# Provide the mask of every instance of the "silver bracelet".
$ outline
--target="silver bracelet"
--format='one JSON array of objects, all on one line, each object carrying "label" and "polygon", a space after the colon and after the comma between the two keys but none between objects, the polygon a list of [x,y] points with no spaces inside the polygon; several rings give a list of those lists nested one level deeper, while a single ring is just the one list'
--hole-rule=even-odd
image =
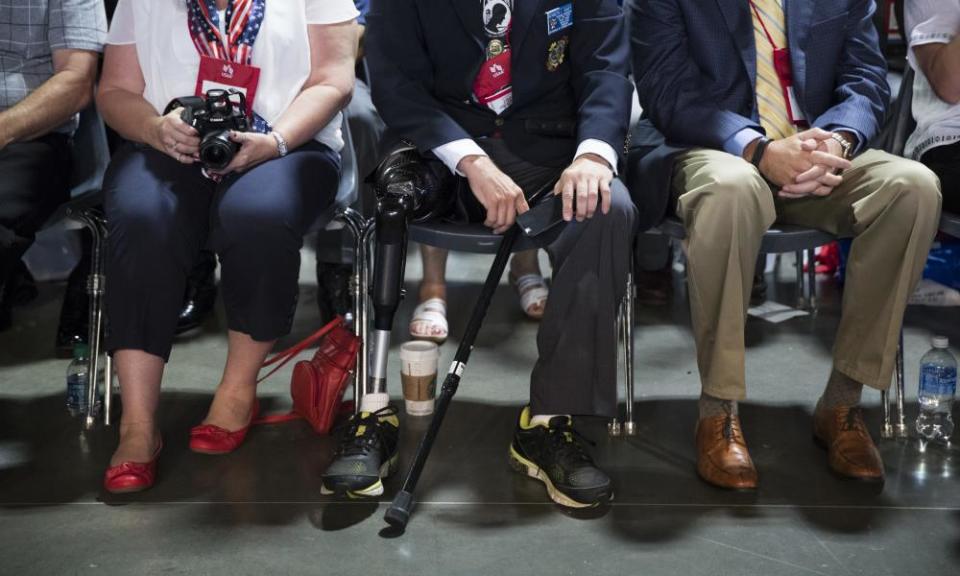
[{"label": "silver bracelet", "polygon": [[280,157],[285,157],[288,153],[288,146],[286,141],[282,135],[276,131],[272,131],[271,136],[276,140],[277,144],[277,149]]}]

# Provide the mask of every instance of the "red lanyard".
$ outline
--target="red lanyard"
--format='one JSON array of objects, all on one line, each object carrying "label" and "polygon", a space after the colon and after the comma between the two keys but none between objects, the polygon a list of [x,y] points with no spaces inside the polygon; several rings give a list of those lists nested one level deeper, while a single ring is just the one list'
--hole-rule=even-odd
[{"label": "red lanyard", "polygon": [[748,0],[750,5],[754,12],[771,46],[774,50],[778,49],[771,35],[768,30],[759,10],[753,0]]}]

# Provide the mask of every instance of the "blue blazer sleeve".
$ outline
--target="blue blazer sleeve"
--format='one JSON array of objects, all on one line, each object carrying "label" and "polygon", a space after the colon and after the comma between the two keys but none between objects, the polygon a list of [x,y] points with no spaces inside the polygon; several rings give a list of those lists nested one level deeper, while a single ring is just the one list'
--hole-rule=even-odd
[{"label": "blue blazer sleeve", "polygon": [[433,66],[426,51],[416,3],[412,0],[373,0],[368,14],[365,47],[372,80],[371,88],[374,104],[387,125],[402,137],[411,141],[422,151],[427,151],[456,140],[471,138],[470,134],[446,113],[431,92],[434,84]]},{"label": "blue blazer sleeve", "polygon": [[578,105],[578,141],[596,139],[605,142],[622,154],[631,112],[633,87],[628,79],[630,58],[622,10],[613,0],[590,0],[575,3],[574,30],[571,36],[571,80]]},{"label": "blue blazer sleeve", "polygon": [[[849,11],[846,24],[847,38],[836,69],[836,87],[834,93],[837,104],[827,110],[812,122],[814,126],[830,130],[851,129],[860,136],[859,148],[864,147],[876,134],[883,122],[890,95],[889,87],[886,80],[886,62],[880,51],[876,29],[872,20],[876,5],[873,0],[854,0]],[[811,36],[807,50],[807,57],[815,49],[817,39]]]},{"label": "blue blazer sleeve", "polygon": [[689,54],[684,17],[676,0],[630,0],[628,4],[631,41],[633,48],[633,70],[641,106],[657,128],[669,142],[684,145],[722,149],[727,140],[744,128],[762,129],[755,121],[731,111],[721,109],[714,101],[714,97],[704,93],[701,87],[709,84]]}]

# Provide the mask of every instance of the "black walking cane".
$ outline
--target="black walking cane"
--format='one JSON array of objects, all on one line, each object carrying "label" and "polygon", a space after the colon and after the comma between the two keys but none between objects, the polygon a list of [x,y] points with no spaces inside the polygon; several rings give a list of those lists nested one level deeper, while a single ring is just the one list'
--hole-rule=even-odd
[{"label": "black walking cane", "polygon": [[[520,223],[505,233],[493,263],[447,375],[442,385],[433,416],[428,429],[420,442],[400,492],[396,496],[385,514],[385,521],[396,529],[404,530],[409,521],[414,503],[413,495],[450,403],[456,393],[473,348],[474,343],[506,266],[517,238],[521,231]],[[533,205],[535,201],[553,188],[552,183],[534,194],[528,202]],[[560,204],[555,202],[545,202],[544,207],[548,211],[541,211],[550,218],[549,210],[556,207],[546,204]],[[528,234],[533,235],[537,234],[525,229]]]},{"label": "black walking cane", "polygon": [[396,496],[385,514],[386,522],[397,529],[404,530],[409,520],[414,503],[413,494],[445,416],[448,407],[457,390],[488,308],[505,269],[520,230],[518,226],[513,226],[503,237],[495,258],[448,373],[443,382],[434,413],[428,429],[419,444],[412,464],[409,469],[400,492]]}]

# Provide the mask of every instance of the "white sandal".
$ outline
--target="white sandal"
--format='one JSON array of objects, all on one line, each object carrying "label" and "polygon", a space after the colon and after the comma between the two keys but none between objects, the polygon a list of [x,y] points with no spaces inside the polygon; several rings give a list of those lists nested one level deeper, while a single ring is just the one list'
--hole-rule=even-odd
[{"label": "white sandal", "polygon": [[440,298],[431,298],[419,304],[415,309],[409,325],[409,332],[411,337],[417,340],[426,340],[441,344],[448,338],[448,325],[446,317],[446,302]]},{"label": "white sandal", "polygon": [[528,274],[517,277],[510,276],[510,281],[516,290],[520,298],[521,307],[526,315],[530,318],[536,320],[540,320],[543,316],[543,312],[536,312],[535,308],[539,306],[541,310],[545,309],[546,304],[549,294],[549,289],[543,276],[539,274]]}]

